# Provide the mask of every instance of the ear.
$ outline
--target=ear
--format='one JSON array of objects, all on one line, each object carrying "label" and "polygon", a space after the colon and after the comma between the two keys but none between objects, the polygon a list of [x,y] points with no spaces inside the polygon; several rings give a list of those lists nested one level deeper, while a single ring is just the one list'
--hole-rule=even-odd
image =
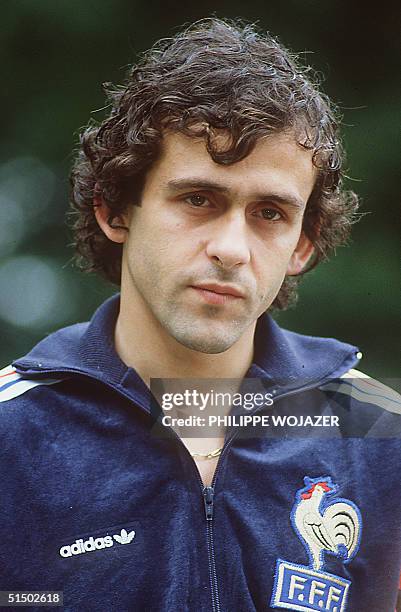
[{"label": "ear", "polygon": [[305,267],[312,255],[314,251],[314,247],[310,239],[306,236],[304,232],[302,231],[298,242],[287,267],[286,275],[293,276],[300,274]]},{"label": "ear", "polygon": [[[121,214],[111,218],[111,211],[100,195],[96,195],[94,197],[93,202],[96,220],[105,235],[112,241],[118,243],[124,243],[128,234],[128,228],[129,222],[127,214]],[[96,194],[96,187],[95,189],[95,193]]]}]

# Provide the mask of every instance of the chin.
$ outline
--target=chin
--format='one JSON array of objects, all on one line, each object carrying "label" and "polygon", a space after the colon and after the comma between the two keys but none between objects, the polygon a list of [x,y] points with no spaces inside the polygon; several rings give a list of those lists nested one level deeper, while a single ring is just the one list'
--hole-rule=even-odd
[{"label": "chin", "polygon": [[247,327],[248,322],[240,320],[232,320],[218,321],[201,317],[187,316],[183,313],[177,310],[173,317],[167,318],[159,319],[166,332],[180,344],[188,349],[202,353],[209,354],[217,354],[225,352],[233,346],[240,338]]},{"label": "chin", "polygon": [[211,335],[210,332],[203,334],[174,334],[173,336],[177,342],[189,349],[195,351],[207,354],[218,354],[226,351],[239,339],[236,337],[219,337],[218,334]]}]

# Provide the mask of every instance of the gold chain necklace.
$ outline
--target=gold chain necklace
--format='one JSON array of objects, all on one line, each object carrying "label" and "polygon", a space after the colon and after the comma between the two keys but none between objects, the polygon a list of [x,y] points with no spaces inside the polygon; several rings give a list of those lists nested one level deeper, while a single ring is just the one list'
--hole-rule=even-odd
[{"label": "gold chain necklace", "polygon": [[193,458],[197,458],[206,459],[206,460],[215,458],[219,456],[220,456],[223,446],[219,448],[214,450],[208,453],[190,453]]}]

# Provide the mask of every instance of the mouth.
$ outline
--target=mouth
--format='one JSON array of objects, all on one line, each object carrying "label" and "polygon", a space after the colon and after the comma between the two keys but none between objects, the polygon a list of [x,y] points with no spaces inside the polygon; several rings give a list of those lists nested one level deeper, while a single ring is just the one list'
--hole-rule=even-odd
[{"label": "mouth", "polygon": [[233,286],[214,283],[208,283],[206,284],[191,285],[190,288],[196,291],[198,295],[208,303],[216,305],[223,304],[244,299],[245,295],[237,288]]}]

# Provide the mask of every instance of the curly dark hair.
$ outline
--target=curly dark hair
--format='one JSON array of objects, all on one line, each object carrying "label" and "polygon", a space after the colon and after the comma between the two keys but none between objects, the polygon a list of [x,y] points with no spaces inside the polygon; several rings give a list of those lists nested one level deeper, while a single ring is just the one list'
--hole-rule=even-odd
[{"label": "curly dark hair", "polygon": [[[343,187],[344,154],[338,135],[336,112],[326,96],[319,91],[316,78],[310,67],[301,67],[298,57],[291,53],[269,34],[258,32],[253,24],[209,18],[197,22],[172,38],[160,40],[133,65],[123,86],[103,85],[112,107],[109,116],[99,125],[89,125],[81,135],[81,146],[71,174],[72,192],[72,224],[78,263],[82,269],[101,272],[111,283],[120,284],[122,245],[110,241],[98,226],[94,213],[94,199],[101,197],[110,209],[109,224],[132,203],[139,203],[147,172],[160,154],[165,129],[178,131],[190,136],[203,136],[211,158],[218,164],[233,164],[247,156],[261,137],[277,132],[293,130],[299,145],[313,151],[313,162],[318,170],[316,182],[305,211],[303,230],[315,247],[313,259],[303,273],[314,266],[348,238],[358,204],[357,196]],[[295,300],[299,277],[286,277],[272,306],[282,310]],[[212,131],[224,129],[230,136],[230,142],[224,151],[216,147]]]}]

